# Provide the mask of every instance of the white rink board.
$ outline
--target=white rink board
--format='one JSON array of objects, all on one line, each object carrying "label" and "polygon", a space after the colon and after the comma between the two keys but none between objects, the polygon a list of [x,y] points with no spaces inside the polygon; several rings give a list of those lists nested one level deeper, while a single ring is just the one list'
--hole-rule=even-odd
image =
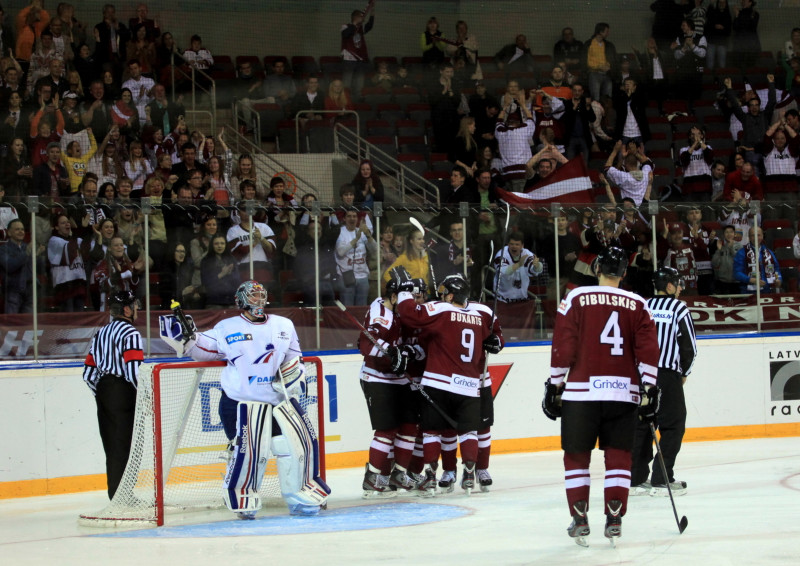
[{"label": "white rink board", "polygon": [[[11,431],[0,438],[0,482],[42,479],[104,473],[104,459],[96,422],[95,407],[91,392],[82,381],[80,367],[54,368],[43,365],[36,369],[0,371],[0,430]],[[770,365],[800,359],[800,337],[758,337],[700,340],[698,360],[687,384],[688,428],[800,423],[800,401],[772,401],[770,390]],[[495,402],[496,422],[492,433],[494,439],[550,437],[559,435],[559,424],[548,420],[541,413],[540,402],[549,369],[549,346],[507,347],[500,355],[491,357],[491,365],[513,364]],[[359,354],[322,356],[326,394],[326,449],[329,454],[362,451],[368,447],[371,431],[358,376],[361,363]]]}]

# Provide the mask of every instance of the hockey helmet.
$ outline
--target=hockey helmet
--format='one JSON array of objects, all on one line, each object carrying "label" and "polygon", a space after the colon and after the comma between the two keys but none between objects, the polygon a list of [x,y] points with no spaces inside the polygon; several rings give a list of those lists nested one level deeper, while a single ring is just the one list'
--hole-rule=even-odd
[{"label": "hockey helmet", "polygon": [[658,269],[653,276],[653,283],[656,292],[660,291],[667,292],[667,285],[672,282],[676,289],[679,287],[684,287],[684,281],[677,270],[672,267],[665,266]]},{"label": "hockey helmet", "polygon": [[253,280],[242,282],[235,294],[235,302],[237,307],[242,310],[249,312],[256,318],[262,318],[264,315],[264,307],[267,303],[268,293],[264,286],[258,282]]},{"label": "hockey helmet", "polygon": [[400,285],[405,282],[410,281],[412,279],[410,274],[404,266],[399,265],[390,269],[389,274],[389,279],[386,284],[386,296],[388,297],[399,292]]},{"label": "hockey helmet", "polygon": [[414,287],[414,291],[412,291],[412,294],[421,294],[426,295],[428,290],[426,281],[422,278],[413,278]]},{"label": "hockey helmet", "polygon": [[453,302],[460,304],[465,304],[468,300],[470,291],[470,287],[469,283],[461,273],[446,276],[440,283],[437,290],[439,297],[443,300],[446,295],[453,293]]},{"label": "hockey helmet", "polygon": [[596,262],[598,272],[608,276],[623,277],[628,265],[628,256],[622,249],[613,246],[609,246],[598,254]]}]

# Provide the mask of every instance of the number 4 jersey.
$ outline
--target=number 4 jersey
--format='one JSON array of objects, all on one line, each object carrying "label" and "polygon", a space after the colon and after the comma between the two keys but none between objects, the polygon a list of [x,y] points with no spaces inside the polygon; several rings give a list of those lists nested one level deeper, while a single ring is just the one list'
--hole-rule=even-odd
[{"label": "number 4 jersey", "polygon": [[551,382],[557,385],[567,379],[562,399],[572,401],[618,401],[639,403],[640,384],[656,384],[659,349],[655,324],[645,300],[636,294],[608,286],[588,286],[575,289],[562,300],[557,312],[551,355]]}]

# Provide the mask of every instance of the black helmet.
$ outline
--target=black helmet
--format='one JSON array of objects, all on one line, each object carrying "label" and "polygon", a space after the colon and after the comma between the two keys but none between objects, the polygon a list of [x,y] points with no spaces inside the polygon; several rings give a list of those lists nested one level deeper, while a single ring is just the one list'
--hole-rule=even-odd
[{"label": "black helmet", "polygon": [[415,289],[414,288],[413,294],[427,294],[427,285],[426,281],[422,278],[414,278],[413,281]]},{"label": "black helmet", "polygon": [[386,284],[386,296],[389,297],[394,293],[398,293],[401,283],[412,280],[412,278],[410,274],[404,266],[400,265],[392,268],[389,272],[389,279]]},{"label": "black helmet", "polygon": [[128,306],[132,306],[136,303],[136,298],[133,292],[129,290],[122,290],[112,293],[109,297],[109,306],[116,306],[121,307]]},{"label": "black helmet", "polygon": [[628,265],[628,259],[627,255],[622,249],[613,246],[609,246],[598,255],[597,260],[597,268],[600,273],[611,276],[622,277],[624,274]]},{"label": "black helmet", "polygon": [[676,288],[684,286],[684,282],[678,271],[674,268],[665,266],[658,269],[653,276],[653,283],[656,292],[660,291],[667,292],[667,284],[672,283]]},{"label": "black helmet", "polygon": [[470,289],[469,283],[461,273],[446,276],[440,283],[438,289],[438,293],[441,298],[448,294],[453,293],[453,302],[462,304],[466,303],[469,297]]}]

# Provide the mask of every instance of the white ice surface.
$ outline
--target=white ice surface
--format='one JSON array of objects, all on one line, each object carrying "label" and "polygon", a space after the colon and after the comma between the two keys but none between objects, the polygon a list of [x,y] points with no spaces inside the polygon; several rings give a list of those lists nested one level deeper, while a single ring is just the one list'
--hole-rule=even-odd
[{"label": "white ice surface", "polygon": [[[255,522],[233,522],[226,511],[174,520],[160,534],[181,533],[182,538],[141,537],[98,536],[122,531],[79,527],[75,521],[80,512],[94,511],[104,506],[105,492],[0,501],[0,562],[4,565],[28,564],[106,566],[122,564],[183,566],[272,564],[333,565],[473,565],[486,566],[520,564],[566,565],[629,564],[694,566],[800,564],[800,438],[685,443],[676,467],[676,476],[689,484],[688,494],[676,499],[679,516],[688,516],[689,528],[680,536],[668,498],[631,497],[617,549],[612,548],[602,534],[602,452],[593,452],[589,548],[578,547],[564,532],[570,520],[564,496],[561,452],[493,456],[491,470],[495,483],[491,493],[466,496],[458,488],[454,494],[427,500],[407,498],[394,500],[414,503],[414,507],[360,500],[361,469],[331,470],[327,477],[333,490],[328,513],[352,530],[298,534],[269,534],[297,525],[279,508],[264,509]],[[385,527],[410,509],[416,521],[429,521],[410,526]],[[441,518],[441,508],[429,508],[425,505],[458,506],[467,510],[455,518]],[[305,518],[302,527],[313,529],[315,518]],[[223,530],[238,536],[218,536]]]}]

